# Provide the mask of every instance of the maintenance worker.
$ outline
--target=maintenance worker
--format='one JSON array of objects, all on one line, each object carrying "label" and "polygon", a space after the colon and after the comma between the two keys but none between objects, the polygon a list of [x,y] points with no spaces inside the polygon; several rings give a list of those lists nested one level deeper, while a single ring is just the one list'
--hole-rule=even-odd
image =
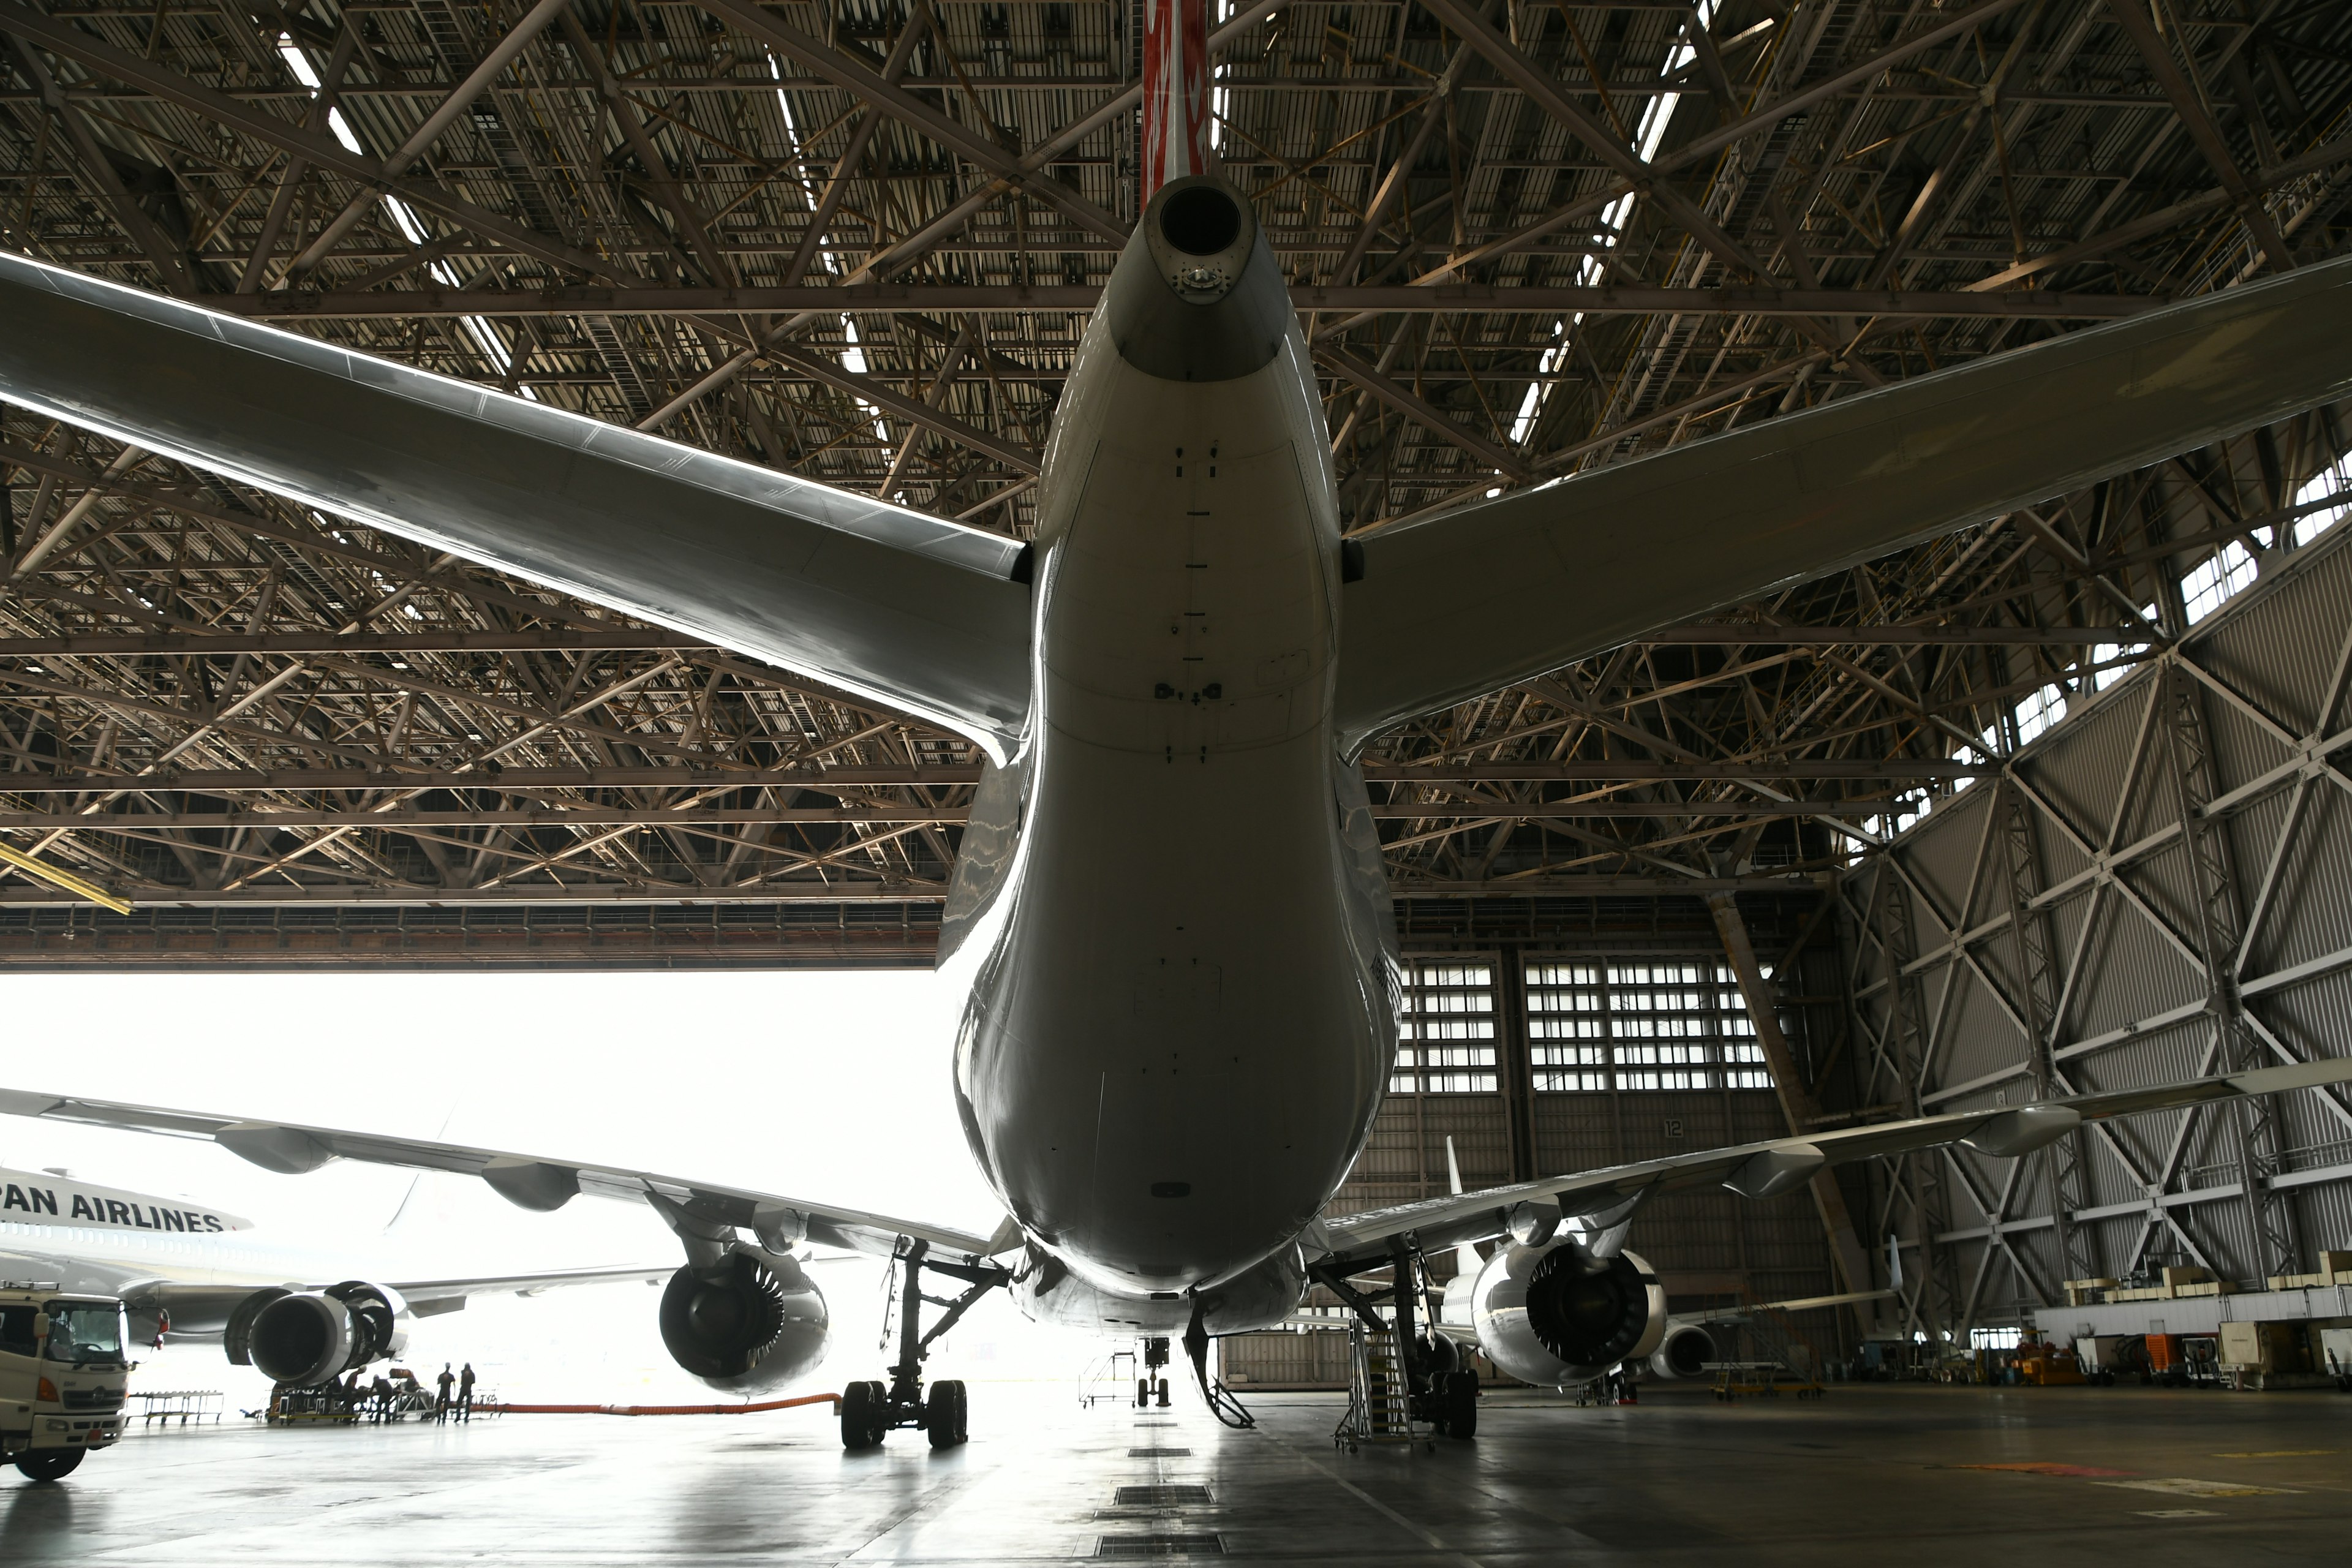
[{"label": "maintenance worker", "polygon": [[389,1421],[394,1384],[383,1374],[379,1372],[373,1379],[371,1386],[373,1409],[373,1420],[380,1424]]},{"label": "maintenance worker", "polygon": [[469,1423],[474,1403],[477,1375],[468,1362],[464,1364],[458,1382],[460,1419]]},{"label": "maintenance worker", "polygon": [[453,1406],[452,1386],[457,1381],[448,1363],[445,1363],[444,1368],[436,1380],[437,1387],[435,1418],[437,1422],[446,1422],[449,1417]]}]

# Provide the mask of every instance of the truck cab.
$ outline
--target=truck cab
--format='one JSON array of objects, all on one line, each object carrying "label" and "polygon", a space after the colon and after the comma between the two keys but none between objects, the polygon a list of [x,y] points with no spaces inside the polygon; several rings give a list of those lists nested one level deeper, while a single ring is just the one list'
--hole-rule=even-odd
[{"label": "truck cab", "polygon": [[117,1298],[61,1292],[51,1283],[0,1280],[0,1462],[12,1462],[33,1481],[55,1481],[75,1469],[86,1453],[110,1446],[120,1439],[130,1364],[124,1304]]}]

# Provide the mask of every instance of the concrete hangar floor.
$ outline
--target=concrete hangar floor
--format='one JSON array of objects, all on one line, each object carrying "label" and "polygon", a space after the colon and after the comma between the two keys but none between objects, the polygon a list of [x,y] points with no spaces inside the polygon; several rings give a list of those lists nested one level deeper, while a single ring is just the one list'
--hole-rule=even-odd
[{"label": "concrete hangar floor", "polygon": [[1334,1452],[1335,1395],[1261,1395],[1257,1431],[1228,1432],[1194,1409],[1076,1408],[1065,1394],[976,1384],[972,1442],[938,1454],[903,1432],[878,1452],[844,1453],[824,1406],[745,1417],[512,1416],[466,1426],[269,1431],[250,1424],[134,1436],[57,1485],[0,1484],[0,1560],[16,1568],[68,1564],[403,1564],[1004,1563],[1218,1556],[1230,1563],[1517,1564],[1567,1563],[1868,1564],[2326,1563],[2341,1566],[2352,1542],[2352,1400],[2332,1393],[2244,1394],[2129,1388],[2021,1390],[1840,1385],[1823,1401],[1715,1402],[1705,1390],[1649,1393],[1636,1408],[1583,1408],[1514,1394],[1486,1400],[1477,1439],[1423,1449]]}]

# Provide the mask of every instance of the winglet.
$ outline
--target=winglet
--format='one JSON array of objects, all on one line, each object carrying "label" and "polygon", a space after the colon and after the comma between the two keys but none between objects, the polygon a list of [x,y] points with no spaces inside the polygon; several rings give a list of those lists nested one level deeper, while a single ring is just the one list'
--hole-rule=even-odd
[{"label": "winglet", "polygon": [[2352,1058],[2335,1058],[2263,1068],[2229,1076],[2226,1081],[2240,1094],[2250,1095],[2281,1092],[2298,1089],[2312,1088],[2352,1080]]}]

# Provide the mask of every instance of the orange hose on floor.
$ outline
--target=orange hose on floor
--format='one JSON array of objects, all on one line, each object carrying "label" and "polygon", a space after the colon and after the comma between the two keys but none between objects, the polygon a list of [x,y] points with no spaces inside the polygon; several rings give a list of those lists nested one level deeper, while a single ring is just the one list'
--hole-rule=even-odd
[{"label": "orange hose on floor", "polygon": [[583,1414],[627,1416],[744,1415],[829,1402],[838,1408],[841,1395],[828,1393],[758,1403],[728,1405],[656,1405],[484,1404],[475,1407],[480,1411],[499,1414]]}]

